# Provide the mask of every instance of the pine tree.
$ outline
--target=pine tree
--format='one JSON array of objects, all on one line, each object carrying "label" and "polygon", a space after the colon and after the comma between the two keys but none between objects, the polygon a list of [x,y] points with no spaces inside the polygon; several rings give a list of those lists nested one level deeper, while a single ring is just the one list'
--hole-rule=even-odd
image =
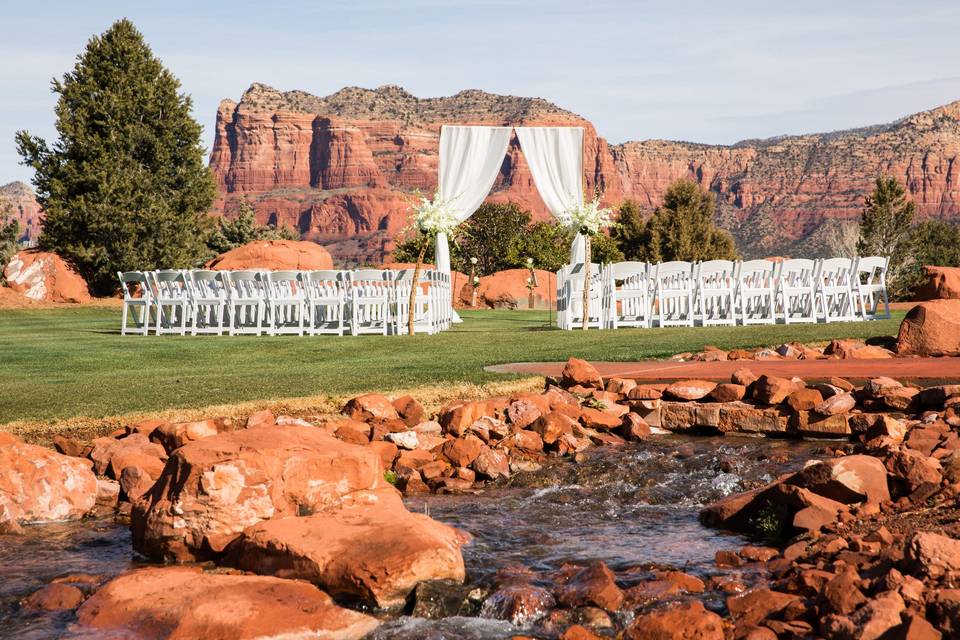
[{"label": "pine tree", "polygon": [[723,259],[732,260],[738,258],[735,244],[732,237],[727,231],[717,228],[713,221],[715,206],[714,196],[710,193],[702,191],[696,183],[690,180],[681,179],[671,184],[665,194],[663,203],[646,223],[646,236],[647,240],[646,259],[651,262],[662,262],[678,260],[689,261]]},{"label": "pine tree", "polygon": [[45,214],[44,229],[39,239],[40,248],[55,252],[74,264],[96,294],[109,294],[117,289],[115,271],[193,266],[206,255],[201,219],[212,203],[216,189],[200,142],[201,126],[190,116],[191,98],[179,91],[180,83],[156,58],[132,23],[124,18],[90,40],[71,71],[53,82],[53,92],[59,96],[56,110],[58,138],[52,145],[21,130],[16,135],[17,146],[24,163],[35,170],[33,182]]},{"label": "pine tree", "polygon": [[860,237],[857,243],[857,254],[863,256],[888,256],[890,260],[887,278],[888,290],[892,298],[901,299],[908,297],[917,283],[919,269],[915,259],[911,226],[915,213],[915,203],[907,198],[905,189],[895,177],[877,177],[873,193],[866,198],[860,221]]},{"label": "pine tree", "polygon": [[649,242],[649,237],[639,204],[634,200],[626,199],[619,205],[617,221],[611,230],[611,237],[627,260],[638,261],[646,261]]},{"label": "pine tree", "polygon": [[219,255],[239,246],[258,240],[297,240],[301,237],[293,230],[287,227],[277,227],[269,225],[260,225],[256,223],[254,207],[245,199],[239,203],[239,210],[237,216],[232,220],[225,217],[217,218],[217,222],[207,236],[205,242],[213,255]]}]

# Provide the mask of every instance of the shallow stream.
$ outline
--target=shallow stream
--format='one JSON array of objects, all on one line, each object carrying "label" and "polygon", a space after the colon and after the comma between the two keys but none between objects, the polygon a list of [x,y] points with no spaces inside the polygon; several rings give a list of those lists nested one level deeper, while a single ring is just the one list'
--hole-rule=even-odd
[{"label": "shallow stream", "polygon": [[[464,549],[469,585],[488,586],[498,568],[521,564],[540,572],[559,568],[564,563],[600,559],[616,570],[647,564],[666,565],[704,576],[712,575],[715,551],[742,547],[748,540],[701,526],[697,517],[700,507],[724,496],[758,486],[800,466],[813,455],[814,445],[798,442],[745,438],[658,436],[646,442],[614,449],[602,448],[591,450],[580,463],[558,460],[535,472],[515,477],[510,486],[490,488],[477,495],[416,496],[406,500],[409,508],[470,532],[474,541]],[[113,576],[134,563],[128,527],[105,520],[33,526],[25,536],[0,536],[0,637],[43,639],[58,637],[71,623],[71,614],[28,614],[18,606],[21,600],[59,575],[81,572]],[[375,640],[452,639],[494,640],[520,631],[503,622],[467,616],[433,620],[403,616],[389,621],[371,635]]]}]

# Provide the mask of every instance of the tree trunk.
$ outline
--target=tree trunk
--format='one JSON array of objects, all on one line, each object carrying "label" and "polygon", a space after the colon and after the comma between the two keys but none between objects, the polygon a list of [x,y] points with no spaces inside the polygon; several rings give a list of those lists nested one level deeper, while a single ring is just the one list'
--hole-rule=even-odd
[{"label": "tree trunk", "polygon": [[589,308],[590,292],[591,276],[590,271],[592,247],[591,246],[591,235],[585,234],[584,250],[584,267],[583,272],[584,276],[583,295],[583,320],[582,329],[587,331],[589,322]]},{"label": "tree trunk", "polygon": [[415,323],[415,306],[419,285],[419,275],[420,275],[428,241],[424,238],[417,260],[413,275],[409,300],[408,319],[408,335],[413,336],[415,333],[414,329]]}]

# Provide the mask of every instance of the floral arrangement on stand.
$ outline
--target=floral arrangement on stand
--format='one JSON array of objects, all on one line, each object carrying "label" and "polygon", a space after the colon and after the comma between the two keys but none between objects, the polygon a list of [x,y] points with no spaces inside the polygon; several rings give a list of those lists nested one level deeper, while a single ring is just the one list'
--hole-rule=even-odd
[{"label": "floral arrangement on stand", "polygon": [[419,278],[428,243],[440,233],[448,234],[452,232],[459,223],[451,205],[455,199],[443,200],[437,191],[431,199],[420,193],[415,194],[416,200],[410,207],[413,212],[413,225],[422,235],[421,244],[414,273],[409,301],[408,324],[408,335],[414,335],[415,311],[416,294],[419,288]]},{"label": "floral arrangement on stand", "polygon": [[592,200],[571,205],[561,216],[561,221],[568,227],[583,235],[585,239],[583,302],[582,300],[583,318],[582,330],[587,330],[589,322],[589,312],[590,284],[591,280],[590,267],[592,260],[591,238],[601,232],[612,224],[612,209],[601,207],[600,203],[601,193],[597,192]]}]

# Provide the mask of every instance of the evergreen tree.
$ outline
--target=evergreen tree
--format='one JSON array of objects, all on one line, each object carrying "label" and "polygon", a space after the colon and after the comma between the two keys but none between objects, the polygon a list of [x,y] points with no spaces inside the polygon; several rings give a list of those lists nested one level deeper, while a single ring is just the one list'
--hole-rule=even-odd
[{"label": "evergreen tree", "polygon": [[215,186],[200,141],[201,127],[190,115],[191,99],[179,91],[179,82],[154,55],[132,23],[124,18],[90,40],[71,71],[53,82],[53,92],[59,95],[56,111],[58,138],[52,145],[21,130],[15,139],[24,163],[35,170],[33,182],[45,213],[44,230],[39,239],[40,248],[58,253],[76,266],[96,294],[108,294],[117,288],[115,271],[193,266],[206,255],[201,219],[214,200]]},{"label": "evergreen tree", "polygon": [[646,260],[653,262],[664,262],[678,260],[689,261],[723,259],[733,260],[738,258],[734,240],[728,232],[715,226],[713,220],[715,202],[713,194],[701,190],[697,184],[691,180],[681,179],[671,184],[665,194],[663,203],[646,223]]},{"label": "evergreen tree", "polygon": [[916,225],[911,231],[911,241],[915,251],[916,262],[920,265],[960,267],[960,225],[942,220],[926,220]]},{"label": "evergreen tree", "polygon": [[533,258],[533,267],[550,271],[557,271],[569,261],[570,249],[572,238],[571,231],[558,224],[544,221],[540,221],[531,225],[523,232],[513,238],[510,245],[507,256],[507,262],[510,268],[526,268],[528,258]]},{"label": "evergreen tree", "polygon": [[0,281],[3,277],[3,272],[6,266],[19,249],[18,243],[20,235],[19,222],[15,219],[3,220],[4,216],[0,215]]},{"label": "evergreen tree", "polygon": [[649,235],[642,214],[640,206],[635,200],[628,199],[619,204],[617,221],[611,230],[611,237],[624,256],[626,260],[637,261],[647,261],[647,251],[649,243]]},{"label": "evergreen tree", "polygon": [[919,266],[914,257],[914,245],[911,233],[911,226],[915,213],[915,203],[907,198],[905,189],[895,177],[877,177],[873,193],[866,198],[860,221],[860,237],[857,244],[857,253],[861,256],[886,256],[890,258],[887,280],[889,294],[895,299],[904,299],[909,297],[917,282]]},{"label": "evergreen tree", "polygon": [[277,227],[269,225],[260,225],[256,223],[254,207],[245,199],[240,202],[238,215],[231,220],[224,217],[218,218],[215,226],[206,237],[206,244],[213,255],[219,255],[239,246],[258,240],[297,240],[301,237],[293,230],[286,227]]}]

